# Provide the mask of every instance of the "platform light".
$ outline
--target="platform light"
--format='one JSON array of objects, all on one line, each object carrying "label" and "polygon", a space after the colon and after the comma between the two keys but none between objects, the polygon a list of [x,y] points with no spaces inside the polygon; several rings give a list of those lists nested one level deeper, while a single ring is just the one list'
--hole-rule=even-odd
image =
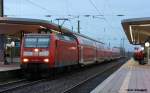
[{"label": "platform light", "polygon": [[39,26],[41,27],[40,28],[45,29],[47,28],[43,26]]},{"label": "platform light", "polygon": [[133,35],[132,26],[130,25],[129,27],[130,31],[129,29],[130,33],[130,34],[132,42],[135,41],[133,39]]},{"label": "platform light", "polygon": [[145,47],[149,47],[150,45],[150,43],[149,42],[145,42]]}]

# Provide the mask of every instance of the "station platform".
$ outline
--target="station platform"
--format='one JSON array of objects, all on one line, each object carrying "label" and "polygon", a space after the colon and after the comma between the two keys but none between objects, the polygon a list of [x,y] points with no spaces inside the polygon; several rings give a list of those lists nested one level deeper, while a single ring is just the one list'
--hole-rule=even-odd
[{"label": "station platform", "polygon": [[0,62],[0,72],[5,71],[15,70],[20,69],[20,64],[18,62],[7,64],[7,65],[2,62]]},{"label": "station platform", "polygon": [[20,74],[20,64],[17,62],[7,64],[7,65],[2,62],[0,62],[0,83],[8,80],[9,79],[18,77]]},{"label": "station platform", "polygon": [[91,93],[150,93],[150,65],[139,65],[137,61],[135,61],[132,59],[131,59],[126,63],[119,69],[115,72],[109,77],[105,80],[93,90],[92,89]]}]

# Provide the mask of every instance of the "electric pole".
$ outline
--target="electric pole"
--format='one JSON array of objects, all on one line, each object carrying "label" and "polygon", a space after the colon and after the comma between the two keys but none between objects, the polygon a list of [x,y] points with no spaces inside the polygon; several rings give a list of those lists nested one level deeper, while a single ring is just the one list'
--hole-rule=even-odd
[{"label": "electric pole", "polygon": [[3,0],[0,0],[0,17],[3,17],[4,15],[4,4]]},{"label": "electric pole", "polygon": [[122,37],[120,42],[121,52],[122,56],[125,56],[125,47],[124,46],[125,40],[124,36],[123,39]]},{"label": "electric pole", "polygon": [[125,56],[125,49],[124,44],[125,38],[123,38],[123,56]]},{"label": "electric pole", "polygon": [[78,20],[78,33],[80,33],[80,20]]}]

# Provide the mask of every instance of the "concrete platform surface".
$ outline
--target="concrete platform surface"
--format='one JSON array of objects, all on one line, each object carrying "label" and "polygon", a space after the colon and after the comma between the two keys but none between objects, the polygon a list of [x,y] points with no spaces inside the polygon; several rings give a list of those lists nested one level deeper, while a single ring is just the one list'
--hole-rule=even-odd
[{"label": "concrete platform surface", "polygon": [[138,62],[137,62],[132,59],[131,58],[128,62],[123,65],[120,69],[115,72],[109,77],[105,80],[93,90],[92,89],[91,93],[150,93],[150,65],[139,65]]},{"label": "concrete platform surface", "polygon": [[2,63],[4,62],[0,62],[0,72],[5,71],[15,70],[20,69],[20,64],[18,63],[10,63],[6,65]]}]

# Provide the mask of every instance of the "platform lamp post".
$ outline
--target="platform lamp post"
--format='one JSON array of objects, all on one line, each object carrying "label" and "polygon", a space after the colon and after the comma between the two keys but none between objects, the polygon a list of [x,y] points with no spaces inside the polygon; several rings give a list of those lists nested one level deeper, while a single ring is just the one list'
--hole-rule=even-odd
[{"label": "platform lamp post", "polygon": [[147,42],[145,42],[145,47],[149,47],[150,45],[150,44],[147,40]]},{"label": "platform lamp post", "polygon": [[144,47],[145,45],[146,55],[147,56],[146,59],[148,64],[150,64],[149,59],[150,52],[149,49],[150,45],[149,41],[146,41]]}]

